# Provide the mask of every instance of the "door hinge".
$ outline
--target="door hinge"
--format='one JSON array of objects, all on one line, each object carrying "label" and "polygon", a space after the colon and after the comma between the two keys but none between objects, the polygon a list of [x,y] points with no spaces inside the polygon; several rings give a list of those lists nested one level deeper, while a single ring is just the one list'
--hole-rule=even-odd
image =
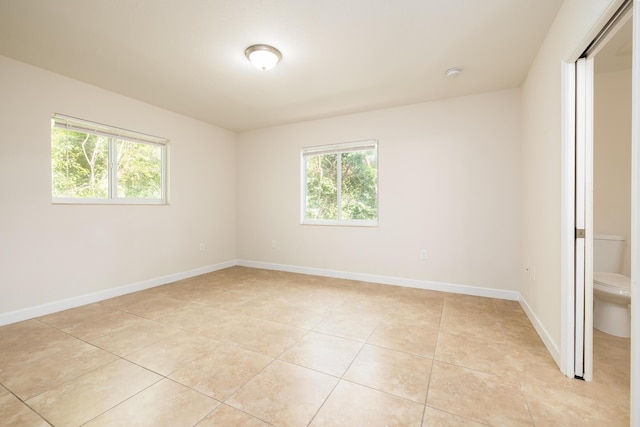
[{"label": "door hinge", "polygon": [[576,227],[575,232],[575,238],[585,238],[585,229],[577,229]]}]

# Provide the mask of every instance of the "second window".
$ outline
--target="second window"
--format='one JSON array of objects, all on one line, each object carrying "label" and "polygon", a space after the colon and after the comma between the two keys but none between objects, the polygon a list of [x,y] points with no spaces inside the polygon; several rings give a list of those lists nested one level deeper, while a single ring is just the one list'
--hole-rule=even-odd
[{"label": "second window", "polygon": [[376,226],[378,218],[378,152],[377,141],[371,140],[348,143],[304,148],[302,153],[302,224],[355,225]]}]

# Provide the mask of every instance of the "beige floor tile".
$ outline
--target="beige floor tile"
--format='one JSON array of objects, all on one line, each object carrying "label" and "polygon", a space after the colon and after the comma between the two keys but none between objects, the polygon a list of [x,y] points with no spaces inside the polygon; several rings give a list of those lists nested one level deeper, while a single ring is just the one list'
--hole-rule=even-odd
[{"label": "beige floor tile", "polygon": [[51,389],[46,392],[28,400],[28,404],[55,426],[75,426],[83,424],[160,380],[160,376],[145,369],[123,360],[117,360],[80,377]]},{"label": "beige floor tile", "polygon": [[304,329],[311,329],[326,317],[329,313],[328,311],[301,305],[288,304],[283,302],[266,301],[256,302],[245,303],[239,308],[239,312],[247,316],[267,320],[273,322]]},{"label": "beige floor tile", "polygon": [[363,344],[359,342],[329,335],[314,332],[310,332],[299,341],[282,354],[279,359],[298,365],[336,376],[341,377],[353,361],[360,350]]},{"label": "beige floor tile", "polygon": [[452,414],[433,408],[426,406],[422,423],[422,427],[482,427],[486,425]]},{"label": "beige floor tile", "polygon": [[[503,374],[513,376],[512,374],[516,373],[520,382],[524,385],[528,383],[545,383],[559,379],[568,379],[560,371],[560,369],[551,356],[546,350],[542,351],[525,348],[527,347],[509,345],[503,349],[508,353],[503,355],[495,354],[496,359],[505,363],[503,372],[489,372],[499,375]],[[467,363],[459,362],[462,366],[480,370],[484,370],[479,367],[491,362],[486,359],[493,353],[489,350],[489,352],[484,354],[479,354],[478,360],[474,362],[470,359],[465,359]],[[571,382],[579,383],[581,381],[570,379]],[[488,365],[494,368],[496,365]],[[489,343],[486,345],[490,345],[490,339],[488,339]],[[473,346],[473,342],[469,345]]]},{"label": "beige floor tile", "polygon": [[338,385],[314,418],[310,426],[367,426],[372,427],[381,426],[421,426],[424,405],[398,398],[382,392],[342,380]]},{"label": "beige floor tile", "polygon": [[203,285],[199,284],[192,289],[181,296],[181,299],[194,303],[197,303],[206,305],[213,301],[217,301],[219,297],[222,293],[226,292],[225,290],[214,286],[208,285]]},{"label": "beige floor tile", "polygon": [[89,319],[101,317],[107,314],[117,313],[119,311],[116,308],[98,303],[94,303],[50,314],[39,318],[39,320],[47,324],[66,331]]},{"label": "beige floor tile", "polygon": [[528,383],[523,386],[523,390],[528,402],[532,417],[537,427],[565,426],[629,426],[629,403],[628,399],[618,401],[610,398],[594,398],[594,393],[590,390],[598,386],[592,383],[588,383],[560,376],[552,379],[546,383]]},{"label": "beige floor tile", "polygon": [[139,291],[109,299],[100,302],[101,306],[127,311],[126,308],[130,306],[135,305],[139,303],[144,303],[152,299],[156,298],[160,298],[147,291]]},{"label": "beige floor tile", "polygon": [[226,277],[221,275],[217,275],[219,276],[215,279],[215,283],[212,283],[216,288],[221,290],[224,292],[234,292],[238,290],[238,289],[242,290],[242,289],[246,284],[247,280],[231,277]]},{"label": "beige floor tile", "polygon": [[195,426],[198,427],[267,427],[271,424],[269,424],[264,422],[243,412],[229,406],[222,404],[204,419]]},{"label": "beige floor tile", "polygon": [[261,300],[251,293],[246,293],[231,291],[225,291],[219,294],[216,294],[214,298],[210,298],[202,302],[206,306],[220,310],[235,312],[239,312],[238,307],[239,307],[246,303],[250,304]]},{"label": "beige floor tile", "polygon": [[103,336],[90,340],[90,343],[117,355],[123,356],[127,354],[140,349],[172,335],[180,331],[178,328],[173,327],[145,319],[139,319],[128,324],[122,328]]},{"label": "beige floor tile", "polygon": [[273,358],[228,344],[221,344],[212,352],[207,355],[197,359],[171,374],[170,378],[175,381],[199,391],[218,400],[223,401],[236,391],[273,361]]},{"label": "beige floor tile", "polygon": [[113,333],[127,326],[140,320],[139,316],[113,309],[115,311],[102,311],[104,308],[96,309],[96,313],[82,311],[80,307],[76,309],[68,310],[70,316],[63,316],[64,312],[44,317],[42,321],[52,325],[67,333],[84,340],[90,340]]},{"label": "beige floor tile", "polygon": [[5,427],[42,427],[49,426],[49,424],[30,408],[0,385],[0,426]]},{"label": "beige floor tile", "polygon": [[[237,302],[245,309],[247,304],[249,305],[253,303],[259,305],[264,302],[282,303],[286,303],[286,297],[297,290],[296,289],[288,285],[271,281],[267,283],[249,281],[235,287],[235,289],[228,291],[231,295],[227,296],[230,298],[235,294],[237,299],[237,297],[242,295],[243,299]],[[232,305],[234,300],[231,299]]]},{"label": "beige floor tile", "polygon": [[197,283],[192,279],[186,279],[156,287],[146,290],[146,292],[152,293],[152,294],[165,297],[179,300],[188,301],[185,297],[187,295],[192,291],[198,287]]},{"label": "beige floor tile", "polygon": [[157,317],[153,320],[175,327],[206,336],[212,336],[217,328],[225,322],[234,318],[231,313],[202,305],[192,303],[187,306],[175,311],[168,313],[161,317]]},{"label": "beige floor tile", "polygon": [[346,297],[340,293],[334,292],[329,292],[325,290],[307,290],[303,292],[291,293],[282,297],[289,303],[329,311],[340,311],[340,307],[344,304]]},{"label": "beige floor tile", "polygon": [[399,303],[417,304],[418,305],[431,308],[438,308],[441,312],[445,298],[445,293],[437,291],[405,287],[395,287],[392,292],[391,296]]},{"label": "beige floor tile", "polygon": [[490,299],[494,306],[498,314],[513,313],[524,314],[524,310],[518,301],[510,300],[494,299]]},{"label": "beige floor tile", "polygon": [[158,321],[161,321],[170,315],[180,310],[185,308],[192,303],[185,301],[154,294],[149,292],[142,292],[140,293],[143,297],[132,303],[120,308],[122,310],[136,315],[145,318]]},{"label": "beige floor tile", "polygon": [[[532,367],[528,361],[532,360],[534,351],[529,347],[515,344],[511,342],[498,339],[490,334],[484,335],[453,333],[442,331],[439,334],[434,359],[442,362],[498,375],[507,374],[516,375],[527,374],[524,371]],[[554,375],[558,373],[556,368]]]},{"label": "beige floor tile", "polygon": [[519,313],[506,313],[499,316],[501,327],[500,331],[503,335],[502,338],[514,344],[536,350],[546,350],[541,339],[537,334],[532,324],[523,312]]},{"label": "beige floor tile", "polygon": [[[594,381],[586,382],[564,377],[538,336],[518,302],[243,267],[234,267],[0,328],[0,425],[36,425],[46,419],[56,425],[75,425],[92,419],[114,425],[110,417],[136,409],[134,414],[124,416],[132,422],[148,408],[165,420],[180,413],[171,402],[204,402],[226,398],[234,407],[223,404],[201,416],[173,422],[179,425],[306,425],[311,422],[328,425],[376,425],[380,424],[438,426],[478,425],[595,426],[629,426],[630,341],[594,331]],[[430,373],[419,362],[432,360]],[[424,415],[413,416],[416,407],[424,407]],[[425,381],[430,381],[424,406]],[[25,405],[15,395],[28,399]]]},{"label": "beige floor tile", "polygon": [[440,330],[445,332],[478,335],[482,336],[502,329],[502,325],[496,313],[493,305],[482,304],[478,307],[474,307],[471,303],[459,304],[454,305],[449,302],[445,302],[442,313],[440,324]]},{"label": "beige floor tile", "polygon": [[338,307],[335,310],[340,312],[354,314],[365,317],[383,318],[389,310],[390,302],[388,298],[384,297],[377,297],[374,295],[359,295],[356,297],[352,297],[348,298]]},{"label": "beige floor tile", "polygon": [[371,317],[367,317],[357,314],[348,313],[332,312],[313,329],[315,331],[350,339],[361,342],[365,342],[375,329],[379,322],[377,318]]},{"label": "beige floor tile", "polygon": [[[548,353],[532,351],[527,358],[519,359],[522,366],[520,376],[524,391],[528,394],[541,397],[545,395],[572,396],[579,398],[584,397],[591,401],[602,402],[607,402],[607,407],[617,407],[616,411],[621,411],[628,414],[629,404],[629,375],[622,379],[603,375],[602,369],[607,369],[602,364],[594,366],[594,380],[589,382],[568,378],[561,374],[558,367]],[[538,390],[543,392],[537,394],[531,390]]]},{"label": "beige floor tile", "polygon": [[208,338],[191,334],[184,332],[180,332],[125,356],[130,361],[164,376],[168,376],[175,371],[187,365],[194,360],[215,352],[222,343]]},{"label": "beige floor tile", "polygon": [[426,404],[431,407],[464,417],[479,422],[495,426],[529,426],[533,425],[527,402],[516,379],[503,376],[502,377],[434,361]]},{"label": "beige floor tile", "polygon": [[395,302],[391,304],[388,310],[382,319],[387,322],[408,323],[412,323],[417,322],[422,323],[426,323],[439,326],[442,314],[442,301],[430,299],[424,304],[416,302]]},{"label": "beige floor tile", "polygon": [[264,271],[265,270],[241,266],[235,266],[216,271],[217,272],[208,274],[213,275],[218,279],[227,279],[233,281],[253,279],[257,273]]},{"label": "beige floor tile", "polygon": [[631,369],[630,348],[631,340],[612,336],[594,329],[594,364],[593,383],[608,396],[618,401],[625,401],[629,399],[630,381],[630,377],[629,373]]},{"label": "beige floor tile", "polygon": [[193,390],[167,379],[163,379],[94,419],[84,426],[90,427],[133,426],[152,426],[157,427],[192,426],[201,420],[221,403]]},{"label": "beige floor tile", "polygon": [[435,352],[438,335],[438,328],[437,324],[427,323],[407,323],[381,322],[376,328],[366,343],[378,346],[425,357],[433,358]]},{"label": "beige floor tile", "polygon": [[116,360],[116,356],[79,340],[74,339],[74,341],[58,348],[51,348],[46,352],[40,352],[38,358],[18,358],[9,363],[3,364],[0,376],[0,382],[23,400],[28,399],[44,392],[55,386],[80,376]]},{"label": "beige floor tile", "polygon": [[29,363],[51,354],[56,353],[66,348],[75,348],[80,341],[76,338],[58,330],[53,327],[36,320],[26,321],[0,327],[0,371],[0,378],[3,372],[10,372],[9,365],[16,362],[22,364]]},{"label": "beige floor tile", "polygon": [[303,329],[288,326],[263,320],[255,319],[239,315],[213,332],[210,336],[268,356],[277,357],[284,351],[302,337],[307,331]]},{"label": "beige floor tile", "polygon": [[496,313],[496,308],[495,299],[477,296],[451,293],[444,293],[444,303],[446,308],[468,312],[472,312],[477,314],[484,313]]},{"label": "beige floor tile", "polygon": [[431,359],[369,345],[365,345],[344,376],[344,379],[423,404],[426,398],[432,364]]},{"label": "beige floor tile", "polygon": [[225,403],[267,422],[280,426],[297,426],[306,425],[317,411],[336,384],[338,379],[334,377],[301,367],[276,360],[229,399]]}]

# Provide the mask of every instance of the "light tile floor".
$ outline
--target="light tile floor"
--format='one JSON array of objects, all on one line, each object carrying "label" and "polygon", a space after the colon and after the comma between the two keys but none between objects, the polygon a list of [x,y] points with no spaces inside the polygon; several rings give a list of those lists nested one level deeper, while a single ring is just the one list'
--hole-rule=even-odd
[{"label": "light tile floor", "polygon": [[111,426],[130,425],[153,426],[514,426],[625,426],[629,425],[629,341],[595,331],[595,381],[588,383],[563,377],[517,302],[238,267],[232,268],[0,328],[0,426]]}]

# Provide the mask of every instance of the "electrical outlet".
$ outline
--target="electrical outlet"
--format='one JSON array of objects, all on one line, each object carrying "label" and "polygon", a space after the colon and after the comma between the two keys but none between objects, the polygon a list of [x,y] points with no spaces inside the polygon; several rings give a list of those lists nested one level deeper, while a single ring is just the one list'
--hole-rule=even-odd
[{"label": "electrical outlet", "polygon": [[277,248],[277,242],[276,240],[272,240],[271,242],[271,246],[273,249]]},{"label": "electrical outlet", "polygon": [[422,249],[420,252],[420,259],[425,260],[427,259],[427,251],[426,249]]},{"label": "electrical outlet", "polygon": [[199,251],[205,251],[205,245],[204,243],[200,243],[199,246]]},{"label": "electrical outlet", "polygon": [[534,267],[526,267],[523,269],[527,272],[530,283],[536,280],[536,268]]}]

